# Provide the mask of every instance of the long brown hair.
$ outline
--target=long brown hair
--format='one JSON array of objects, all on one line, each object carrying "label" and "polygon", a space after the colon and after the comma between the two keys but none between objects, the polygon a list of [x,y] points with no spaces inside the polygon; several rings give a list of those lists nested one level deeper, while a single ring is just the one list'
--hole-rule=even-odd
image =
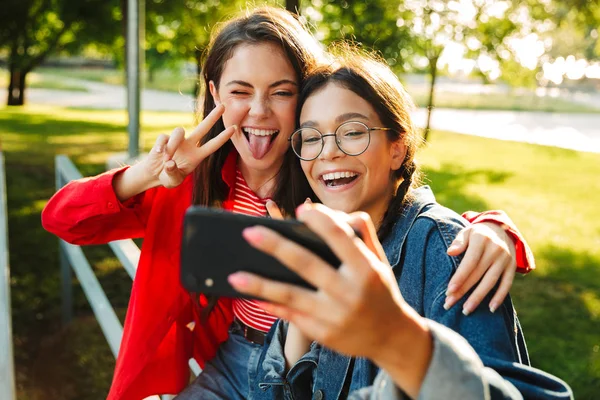
[{"label": "long brown hair", "polygon": [[[273,43],[279,46],[292,64],[299,84],[312,69],[321,61],[324,54],[318,42],[299,21],[296,16],[285,10],[271,7],[261,7],[244,13],[236,18],[227,21],[218,29],[214,31],[205,58],[202,71],[203,81],[203,110],[196,118],[200,120],[215,108],[215,100],[208,89],[210,81],[214,82],[217,89],[226,63],[233,55],[236,48],[241,45],[248,44]],[[227,197],[229,189],[222,178],[221,172],[227,157],[234,145],[229,141],[199,165],[194,172],[194,183],[193,204],[218,207]],[[285,155],[282,166],[275,180],[275,188],[272,198],[285,214],[292,215],[295,207],[306,198],[307,183],[296,185],[287,185],[295,157],[290,149]],[[201,316],[204,321],[212,311],[218,298],[217,296],[207,296],[208,302],[205,307],[200,307],[197,294],[193,294],[194,302],[201,310]],[[225,129],[223,121],[221,118],[202,139],[201,144],[206,143]]]},{"label": "long brown hair", "polygon": [[[306,78],[302,86],[299,96],[297,117],[299,117],[301,108],[309,97],[325,87],[328,83],[333,83],[353,92],[368,102],[374,109],[385,127],[393,128],[386,133],[390,143],[401,139],[406,149],[406,155],[400,168],[392,173],[390,178],[395,186],[394,194],[377,232],[381,240],[390,232],[408,198],[409,188],[420,185],[420,172],[415,160],[415,153],[422,141],[420,136],[414,127],[409,113],[414,107],[414,103],[396,76],[386,63],[374,55],[348,45],[339,45],[331,51],[336,55],[334,62],[318,68]],[[296,176],[301,168],[298,158],[292,166],[292,176]]]},{"label": "long brown hair", "polygon": [[[246,11],[243,15],[228,21],[218,30],[213,33],[203,67],[204,98],[202,116],[208,115],[215,107],[215,100],[208,89],[210,80],[218,87],[225,64],[232,56],[237,47],[244,44],[273,43],[281,47],[293,66],[299,85],[310,70],[314,69],[324,53],[316,40],[294,15],[282,9],[270,7],[263,7],[250,11]],[[194,204],[209,206],[219,206],[226,198],[228,189],[221,176],[221,171],[227,157],[234,145],[229,141],[200,164],[194,174]],[[294,207],[304,200],[304,193],[295,186],[286,184],[290,173],[289,169],[293,162],[293,154],[289,151],[276,178],[275,188],[272,198],[287,214],[293,214]],[[225,129],[221,118],[200,143],[204,144]]]}]

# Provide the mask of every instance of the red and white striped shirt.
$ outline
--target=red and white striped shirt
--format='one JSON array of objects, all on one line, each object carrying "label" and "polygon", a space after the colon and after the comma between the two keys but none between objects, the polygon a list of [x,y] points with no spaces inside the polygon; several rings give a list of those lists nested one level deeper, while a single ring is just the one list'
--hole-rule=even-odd
[{"label": "red and white striped shirt", "polygon": [[[238,168],[236,175],[233,210],[234,213],[264,217],[267,215],[266,204],[267,199],[260,199],[248,186]],[[237,298],[233,300],[233,312],[235,316],[245,324],[253,328],[267,333],[277,318],[261,309],[255,301],[245,299]]]}]

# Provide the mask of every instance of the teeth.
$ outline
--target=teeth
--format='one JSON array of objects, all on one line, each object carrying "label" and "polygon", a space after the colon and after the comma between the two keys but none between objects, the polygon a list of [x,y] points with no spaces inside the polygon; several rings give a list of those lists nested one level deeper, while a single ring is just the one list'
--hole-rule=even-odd
[{"label": "teeth", "polygon": [[252,134],[258,136],[269,136],[274,134],[278,132],[278,130],[255,129],[252,128],[245,128],[243,129],[245,133]]},{"label": "teeth", "polygon": [[348,171],[337,171],[339,172],[334,172],[325,174],[321,177],[326,181],[329,181],[344,178],[350,178],[358,175],[357,173]]}]

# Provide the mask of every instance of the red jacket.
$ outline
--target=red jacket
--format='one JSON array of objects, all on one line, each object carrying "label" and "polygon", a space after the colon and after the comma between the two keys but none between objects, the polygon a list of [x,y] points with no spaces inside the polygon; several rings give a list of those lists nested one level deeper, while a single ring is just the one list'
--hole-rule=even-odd
[{"label": "red jacket", "polygon": [[[233,315],[230,299],[222,298],[205,323],[200,320],[197,307],[193,307],[192,296],[179,285],[180,246],[184,213],[191,203],[193,183],[191,176],[175,189],[155,188],[122,203],[116,197],[112,184],[113,177],[127,167],[69,183],[52,197],[42,212],[43,227],[68,242],[79,245],[100,244],[119,239],[144,238],[138,267],[133,285],[125,322],[123,336],[108,399],[138,400],[154,394],[177,394],[189,383],[188,360],[193,357],[202,366],[215,355],[219,345],[226,340]],[[470,219],[489,220],[511,226],[520,254],[521,266],[533,265],[527,257],[528,248],[505,213],[489,213],[469,215]],[[228,197],[222,207],[231,210],[233,206],[237,154],[233,152],[226,161],[222,173],[223,180],[231,188]],[[196,323],[193,332],[187,326],[192,320]]]}]

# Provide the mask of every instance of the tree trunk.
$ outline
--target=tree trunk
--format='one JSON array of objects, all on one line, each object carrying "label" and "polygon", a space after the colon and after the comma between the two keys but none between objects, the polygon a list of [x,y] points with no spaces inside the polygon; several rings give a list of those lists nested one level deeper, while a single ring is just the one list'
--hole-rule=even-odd
[{"label": "tree trunk", "polygon": [[25,96],[24,98],[26,76],[28,71],[19,69],[13,66],[10,71],[10,80],[8,90],[8,97],[7,106],[20,106],[24,105]]},{"label": "tree trunk", "polygon": [[127,0],[120,0],[120,7],[122,16],[121,25],[122,36],[124,39],[124,44],[121,55],[122,59],[122,63],[124,76],[125,87],[127,84],[127,44],[128,46],[127,31],[128,15]]},{"label": "tree trunk", "polygon": [[434,104],[434,92],[437,75],[437,65],[438,57],[433,57],[435,58],[429,60],[431,82],[430,87],[429,99],[427,109],[428,110],[427,115],[427,119],[423,138],[426,143],[429,136],[430,131],[430,127],[431,115],[433,110]]},{"label": "tree trunk", "polygon": [[[194,99],[199,100],[200,93],[201,89],[202,75],[202,51],[200,48],[196,47],[195,51],[196,67],[197,67],[196,74],[196,80],[194,90]],[[200,103],[197,107],[201,107]],[[206,91],[209,88],[205,88]]]},{"label": "tree trunk", "polygon": [[154,82],[154,77],[155,69],[151,67],[149,67],[148,70],[147,82],[151,83]]}]

